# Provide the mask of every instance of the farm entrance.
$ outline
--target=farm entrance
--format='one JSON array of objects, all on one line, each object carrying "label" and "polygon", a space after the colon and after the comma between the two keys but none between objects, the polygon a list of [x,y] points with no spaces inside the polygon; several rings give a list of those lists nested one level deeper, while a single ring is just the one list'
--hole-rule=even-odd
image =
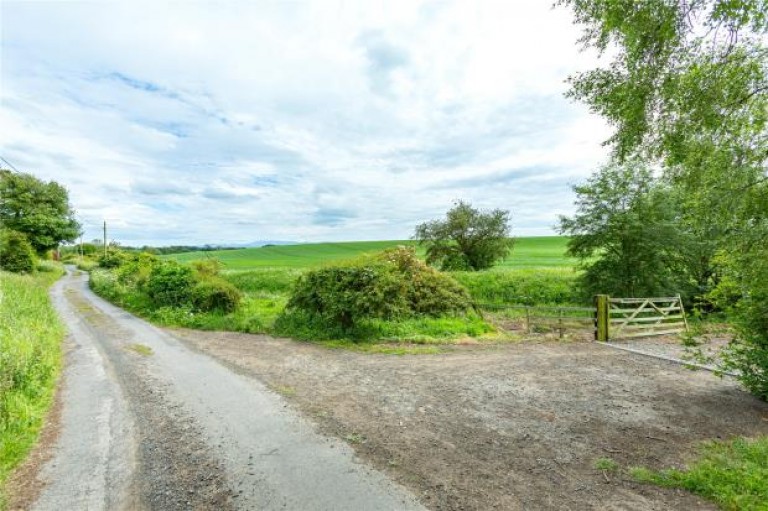
[{"label": "farm entrance", "polygon": [[672,297],[642,298],[614,298],[599,294],[596,298],[596,320],[597,328],[596,339],[602,341],[626,339],[674,334],[687,330],[688,326],[682,301],[680,296]]},{"label": "farm entrance", "polygon": [[606,295],[597,295],[594,307],[532,306],[513,304],[478,304],[480,308],[495,314],[497,319],[513,320],[528,333],[541,333],[550,332],[557,333],[561,339],[568,333],[576,333],[601,341],[617,340],[675,334],[685,331],[688,327],[682,302],[680,296],[672,297],[632,298],[613,298]]}]

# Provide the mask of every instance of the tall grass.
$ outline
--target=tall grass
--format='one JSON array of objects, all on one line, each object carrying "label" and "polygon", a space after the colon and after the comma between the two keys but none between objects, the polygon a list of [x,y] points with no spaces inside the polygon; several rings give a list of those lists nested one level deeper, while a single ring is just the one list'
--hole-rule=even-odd
[{"label": "tall grass", "polygon": [[512,269],[498,268],[492,270],[477,272],[452,272],[451,275],[468,289],[474,300],[479,303],[532,305],[550,305],[573,304],[578,303],[579,299],[576,290],[576,280],[577,274],[574,270],[567,268],[544,268]]},{"label": "tall grass", "polygon": [[51,404],[55,385],[61,366],[62,355],[61,346],[64,330],[50,301],[47,290],[51,283],[61,276],[61,268],[53,270],[47,266],[46,271],[30,276],[21,276],[0,271],[0,510],[4,505],[2,487],[10,473],[24,458],[34,444],[42,426],[45,415]]}]

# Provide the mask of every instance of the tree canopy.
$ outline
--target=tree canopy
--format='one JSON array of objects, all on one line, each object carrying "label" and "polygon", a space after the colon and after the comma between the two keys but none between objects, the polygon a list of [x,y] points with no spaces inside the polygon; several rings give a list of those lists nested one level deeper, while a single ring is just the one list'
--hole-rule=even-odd
[{"label": "tree canopy", "polygon": [[490,268],[498,261],[507,257],[513,248],[513,241],[510,237],[510,212],[499,209],[486,212],[481,211],[462,201],[458,201],[447,213],[445,220],[434,220],[417,225],[414,239],[427,246],[427,263],[439,265],[443,270],[481,270]]},{"label": "tree canopy", "polygon": [[768,188],[768,18],[768,0],[559,0],[558,4],[570,7],[585,31],[580,42],[611,58],[609,65],[572,76],[569,96],[586,103],[616,129],[608,142],[618,163],[637,158],[661,167],[667,179],[678,189],[684,217],[694,231],[713,237],[719,249],[717,264],[720,285],[728,285],[728,293],[719,292],[736,298],[739,336],[731,346],[731,367],[740,371],[742,382],[756,394],[768,400],[768,274]]},{"label": "tree canopy", "polygon": [[55,181],[44,182],[29,174],[12,172],[8,170],[0,170],[0,226],[5,229],[16,231],[25,235],[36,252],[41,254],[48,250],[56,248],[60,243],[74,241],[80,233],[80,226],[74,217],[74,212],[70,205],[67,190]]},{"label": "tree canopy", "polygon": [[680,211],[672,189],[656,179],[648,168],[637,162],[623,165],[608,165],[593,175],[587,183],[574,187],[577,197],[577,211],[573,216],[560,218],[560,232],[569,236],[568,253],[580,259],[584,271],[580,277],[580,286],[587,296],[598,294],[626,297],[674,295],[689,290],[695,276],[689,271],[687,253],[696,247],[693,236],[686,231],[680,217]]}]

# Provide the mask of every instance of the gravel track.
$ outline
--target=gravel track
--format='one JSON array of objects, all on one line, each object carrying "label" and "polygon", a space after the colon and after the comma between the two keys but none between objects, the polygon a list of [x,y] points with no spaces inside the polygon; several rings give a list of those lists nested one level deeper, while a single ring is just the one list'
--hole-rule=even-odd
[{"label": "gravel track", "polygon": [[377,471],[362,465],[345,443],[318,435],[314,425],[286,406],[283,398],[252,378],[238,374],[202,354],[189,349],[173,337],[95,296],[87,287],[87,276],[73,271],[52,289],[53,300],[69,329],[72,348],[68,354],[62,396],[61,431],[50,458],[37,474],[44,486],[32,510],[113,510],[117,509],[208,510],[251,509],[366,510],[423,509],[413,496]]}]

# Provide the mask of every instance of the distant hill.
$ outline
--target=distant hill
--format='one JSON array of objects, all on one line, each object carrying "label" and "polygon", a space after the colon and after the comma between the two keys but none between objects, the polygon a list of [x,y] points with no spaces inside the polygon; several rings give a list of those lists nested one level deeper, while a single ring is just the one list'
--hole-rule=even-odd
[{"label": "distant hill", "polygon": [[[244,270],[268,267],[285,267],[300,268],[316,266],[337,260],[348,259],[367,252],[374,252],[401,245],[414,246],[415,242],[411,240],[386,240],[382,241],[324,243],[289,244],[269,243],[265,246],[232,250],[187,252],[168,256],[183,262],[206,258],[214,257],[222,261],[227,269],[236,270]],[[554,236],[550,237],[518,237],[512,255],[498,267],[574,267],[575,260],[565,256],[567,237]],[[418,251],[423,254],[423,248]]]}]

